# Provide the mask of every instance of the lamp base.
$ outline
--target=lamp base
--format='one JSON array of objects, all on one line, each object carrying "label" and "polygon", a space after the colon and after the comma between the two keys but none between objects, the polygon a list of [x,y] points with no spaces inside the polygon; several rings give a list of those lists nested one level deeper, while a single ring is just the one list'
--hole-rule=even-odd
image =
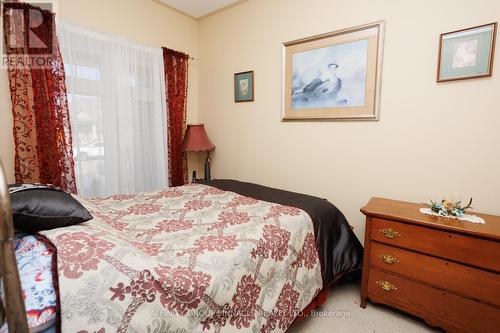
[{"label": "lamp base", "polygon": [[204,173],[205,173],[204,177],[204,181],[210,181],[211,179],[210,162],[209,152],[207,152],[207,156],[204,163]]}]

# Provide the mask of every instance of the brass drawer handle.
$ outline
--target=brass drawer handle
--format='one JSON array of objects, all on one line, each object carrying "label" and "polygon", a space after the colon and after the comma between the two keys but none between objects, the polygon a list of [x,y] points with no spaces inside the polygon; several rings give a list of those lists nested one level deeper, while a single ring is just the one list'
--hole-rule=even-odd
[{"label": "brass drawer handle", "polygon": [[380,286],[382,290],[389,291],[397,290],[397,287],[392,284],[388,281],[384,280],[385,281],[376,281],[376,284]]},{"label": "brass drawer handle", "polygon": [[377,256],[381,259],[381,260],[387,264],[395,264],[400,262],[397,258],[392,256],[388,254],[381,254]]},{"label": "brass drawer handle", "polygon": [[391,228],[387,228],[385,229],[380,229],[379,232],[381,232],[384,236],[385,237],[390,239],[394,239],[398,237],[402,236],[401,233],[398,232]]}]

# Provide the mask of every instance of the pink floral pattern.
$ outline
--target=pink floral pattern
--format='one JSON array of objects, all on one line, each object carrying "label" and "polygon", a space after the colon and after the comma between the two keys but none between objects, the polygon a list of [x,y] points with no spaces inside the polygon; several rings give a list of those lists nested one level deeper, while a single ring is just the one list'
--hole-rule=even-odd
[{"label": "pink floral pattern", "polygon": [[243,276],[237,286],[236,293],[233,297],[232,300],[234,304],[232,309],[234,314],[230,319],[230,324],[237,327],[239,329],[243,327],[249,327],[251,322],[255,319],[256,302],[260,294],[261,288],[257,285],[254,277],[250,276]]},{"label": "pink floral pattern", "polygon": [[202,297],[207,289],[211,279],[210,275],[200,272],[195,272],[188,268],[178,267],[175,269],[165,266],[161,266],[155,269],[155,270],[159,277],[163,289],[160,302],[167,309],[171,312],[176,312],[181,315],[186,315],[188,309],[196,309],[200,303]]},{"label": "pink floral pattern", "polygon": [[154,229],[147,229],[137,233],[136,236],[138,237],[142,237],[146,235],[154,235],[160,232],[174,233],[175,232],[187,230],[193,228],[193,220],[179,220],[172,219],[168,220],[164,220],[156,224]]},{"label": "pink floral pattern", "polygon": [[78,331],[77,333],[106,333],[105,329],[103,328],[101,328],[101,329],[93,331],[89,331],[91,332],[84,330],[86,331],[82,330]]},{"label": "pink floral pattern", "polygon": [[236,235],[231,235],[229,236],[203,236],[194,242],[194,245],[200,249],[211,251],[215,251],[224,252],[227,250],[231,250],[236,248],[237,244]]},{"label": "pink floral pattern", "polygon": [[273,225],[265,225],[264,228],[264,232],[263,239],[260,240],[257,248],[252,251],[252,257],[255,258],[258,256],[262,256],[268,258],[270,252],[271,257],[277,261],[282,261],[287,254],[288,250],[288,243],[290,239],[290,232],[282,229]]},{"label": "pink floral pattern", "polygon": [[160,243],[151,243],[136,241],[132,241],[127,239],[126,241],[131,245],[147,254],[151,256],[157,256],[162,248],[162,244]]},{"label": "pink floral pattern", "polygon": [[200,323],[203,325],[203,331],[211,329],[211,325],[214,325],[216,327],[222,327],[226,326],[226,323],[230,316],[231,310],[231,306],[227,303],[224,304],[224,305],[217,308],[215,312],[211,317],[207,318]]},{"label": "pink floral pattern", "polygon": [[288,328],[293,321],[297,314],[299,310],[297,307],[297,303],[299,298],[299,292],[295,291],[291,285],[287,282],[281,292],[277,303],[276,304],[276,311],[268,318],[267,322],[261,329],[261,333],[271,332],[278,328],[284,331]]},{"label": "pink floral pattern", "polygon": [[115,247],[115,245],[105,240],[100,239],[94,235],[88,234],[85,232],[77,232],[73,233],[63,233],[56,238],[59,270],[69,279],[76,279],[82,276],[84,271],[98,270],[98,265],[104,254]]},{"label": "pink floral pattern", "polygon": [[191,200],[185,204],[186,209],[194,211],[201,210],[202,210],[211,206],[211,202],[210,201],[196,200]]},{"label": "pink floral pattern", "polygon": [[248,213],[244,212],[222,212],[221,214],[220,212],[218,219],[218,223],[214,224],[211,229],[219,228],[223,228],[227,226],[228,225],[238,225],[248,223],[250,220]]},{"label": "pink floral pattern", "polygon": [[111,300],[117,299],[121,301],[125,300],[125,296],[128,294],[135,298],[139,298],[146,302],[153,302],[156,298],[156,291],[161,288],[159,282],[155,280],[150,271],[144,270],[140,275],[138,279],[132,280],[128,286],[121,282],[117,286],[116,288],[109,288],[113,293]]},{"label": "pink floral pattern", "polygon": [[278,205],[271,207],[270,212],[264,217],[267,218],[273,218],[278,217],[282,215],[297,216],[301,214],[301,210],[299,208],[286,206]]},{"label": "pink floral pattern", "polygon": [[137,196],[133,194],[125,194],[123,195],[114,195],[110,197],[109,198],[113,200],[120,201],[124,201],[133,199]]},{"label": "pink floral pattern", "polygon": [[145,327],[152,327],[168,315],[169,330],[175,331],[189,327],[194,331],[224,332],[245,331],[284,332],[300,310],[304,309],[322,286],[321,271],[314,242],[312,222],[308,214],[300,210],[240,196],[234,193],[217,190],[205,185],[195,184],[155,192],[104,198],[77,198],[94,216],[93,220],[79,225],[41,232],[58,248],[59,283],[61,295],[62,331],[76,332],[84,328],[91,333],[103,329],[109,332],[143,331]]},{"label": "pink floral pattern", "polygon": [[317,263],[319,259],[318,252],[313,234],[312,233],[308,233],[305,240],[303,247],[299,253],[298,257],[294,263],[292,263],[292,267],[301,267],[303,266],[308,269],[313,269]]},{"label": "pink floral pattern", "polygon": [[192,229],[193,225],[193,220],[178,220],[172,219],[170,220],[164,220],[160,222],[156,225],[157,230],[167,232],[173,232]]},{"label": "pink floral pattern", "polygon": [[154,204],[140,203],[141,204],[136,204],[130,207],[129,208],[129,212],[130,214],[139,215],[146,215],[153,214],[159,212],[162,206]]},{"label": "pink floral pattern", "polygon": [[228,207],[236,207],[242,205],[253,205],[258,203],[258,200],[257,200],[253,198],[241,196],[237,196],[239,197],[235,197],[227,206]]},{"label": "pink floral pattern", "polygon": [[202,236],[194,242],[194,247],[177,253],[177,256],[181,256],[188,253],[196,255],[202,254],[206,251],[214,251],[223,252],[235,249],[237,245],[236,235],[231,235],[229,236]]},{"label": "pink floral pattern", "polygon": [[172,313],[177,313],[184,316],[189,309],[196,309],[201,301],[201,298],[205,292],[210,282],[210,276],[201,272],[195,272],[188,268],[177,267],[175,270],[167,266],[159,266],[155,270],[159,278],[155,278],[150,271],[146,270],[141,273],[138,279],[134,279],[126,286],[122,281],[114,288],[109,288],[112,293],[111,300],[115,300],[124,301],[127,294],[131,295],[135,299],[139,299],[144,302],[154,302],[159,292],[159,295],[161,304]]}]

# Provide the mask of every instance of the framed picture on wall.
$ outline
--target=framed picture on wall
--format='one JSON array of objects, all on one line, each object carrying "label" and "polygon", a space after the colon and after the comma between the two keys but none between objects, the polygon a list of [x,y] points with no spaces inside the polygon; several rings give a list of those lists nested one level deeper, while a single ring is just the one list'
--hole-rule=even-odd
[{"label": "framed picture on wall", "polygon": [[246,72],[242,72],[234,74],[234,94],[235,102],[250,102],[254,101],[254,71],[248,71]]},{"label": "framed picture on wall", "polygon": [[315,36],[289,42],[283,44],[283,105],[282,120],[378,120],[379,114],[385,21],[379,21],[374,23]]},{"label": "framed picture on wall", "polygon": [[449,81],[483,77],[488,77],[492,75],[495,42],[497,23],[492,23],[484,25],[441,34],[440,39],[437,78],[437,82]]}]

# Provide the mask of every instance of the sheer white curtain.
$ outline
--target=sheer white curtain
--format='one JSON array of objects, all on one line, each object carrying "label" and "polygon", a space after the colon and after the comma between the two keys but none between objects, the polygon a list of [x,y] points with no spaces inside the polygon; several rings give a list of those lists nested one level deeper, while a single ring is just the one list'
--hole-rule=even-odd
[{"label": "sheer white curtain", "polygon": [[93,31],[59,20],[57,30],[60,47],[64,62],[73,136],[73,149],[75,157],[75,171],[79,194],[86,196],[94,196],[132,193],[168,187],[167,140],[167,117],[165,96],[164,63],[161,49],[142,46],[122,38]]}]

